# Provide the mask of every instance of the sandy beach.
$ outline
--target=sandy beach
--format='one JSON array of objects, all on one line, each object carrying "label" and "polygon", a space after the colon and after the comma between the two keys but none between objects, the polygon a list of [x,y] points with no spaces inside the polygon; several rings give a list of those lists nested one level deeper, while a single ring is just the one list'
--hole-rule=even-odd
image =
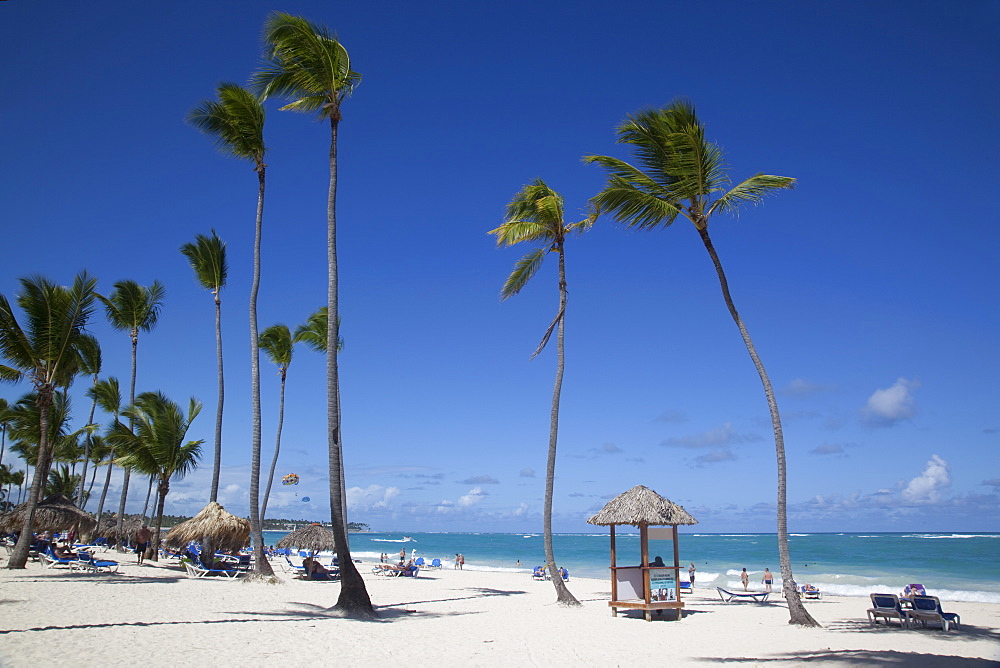
[{"label": "sandy beach", "polygon": [[819,665],[987,666],[1000,662],[1000,605],[950,602],[944,608],[962,615],[961,631],[870,627],[865,616],[867,599],[829,596],[806,604],[823,629],[791,628],[784,601],[759,604],[721,602],[714,590],[687,595],[684,619],[645,621],[634,612],[613,618],[607,604],[610,588],[605,581],[574,578],[569,587],[584,605],[572,610],[556,605],[552,585],[521,574],[447,569],[422,571],[417,579],[372,576],[370,563],[360,566],[380,619],[374,622],[339,619],[326,612],[337,600],[339,583],[302,581],[285,572],[277,585],[218,579],[193,579],[171,562],[138,566],[123,556],[120,574],[92,574],[30,563],[25,571],[0,570],[0,665],[9,667],[73,664],[174,666],[194,661],[216,665],[260,666],[273,663],[366,665],[377,664],[459,666],[541,665],[630,666],[697,665],[731,659],[746,665]]}]

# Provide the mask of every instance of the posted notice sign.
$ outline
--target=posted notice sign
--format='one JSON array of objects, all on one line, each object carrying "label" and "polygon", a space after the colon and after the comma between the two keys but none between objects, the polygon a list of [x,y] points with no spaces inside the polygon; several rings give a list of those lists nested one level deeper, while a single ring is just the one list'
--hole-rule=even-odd
[{"label": "posted notice sign", "polygon": [[663,601],[677,601],[677,594],[676,577],[673,569],[659,571],[655,570],[650,572],[650,587],[652,600]]}]

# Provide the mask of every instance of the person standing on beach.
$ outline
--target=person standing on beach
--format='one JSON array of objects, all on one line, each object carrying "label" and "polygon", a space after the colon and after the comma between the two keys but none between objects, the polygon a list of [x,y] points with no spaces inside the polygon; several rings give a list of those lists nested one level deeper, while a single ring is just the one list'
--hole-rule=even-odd
[{"label": "person standing on beach", "polygon": [[141,565],[144,561],[145,553],[151,539],[151,534],[147,525],[143,524],[136,534],[136,546],[135,550],[137,555],[137,563]]},{"label": "person standing on beach", "polygon": [[740,577],[745,591],[749,590],[748,589],[749,576],[747,572],[745,566],[742,570]]},{"label": "person standing on beach", "polygon": [[405,548],[400,549],[399,557],[399,561],[401,562],[405,562],[406,558],[406,553]]},{"label": "person standing on beach", "polygon": [[695,563],[691,562],[688,569],[689,575],[689,583],[691,588],[693,589],[695,584],[695,570],[696,572]]},{"label": "person standing on beach", "polygon": [[771,592],[772,588],[773,576],[769,570],[766,567],[763,576],[762,581],[765,585],[765,592]]},{"label": "person standing on beach", "polygon": [[456,553],[455,556],[454,564],[454,568],[455,570],[459,569],[459,565],[460,557],[459,553]]}]

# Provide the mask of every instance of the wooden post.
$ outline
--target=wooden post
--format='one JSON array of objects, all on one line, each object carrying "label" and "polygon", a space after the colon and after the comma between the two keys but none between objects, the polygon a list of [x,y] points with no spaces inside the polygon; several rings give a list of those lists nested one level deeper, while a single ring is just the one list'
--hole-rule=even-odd
[{"label": "wooden post", "polygon": [[[610,529],[611,563],[611,601],[617,601],[617,584],[616,559],[615,526],[611,524]],[[617,608],[612,606],[612,616],[617,617]]]}]

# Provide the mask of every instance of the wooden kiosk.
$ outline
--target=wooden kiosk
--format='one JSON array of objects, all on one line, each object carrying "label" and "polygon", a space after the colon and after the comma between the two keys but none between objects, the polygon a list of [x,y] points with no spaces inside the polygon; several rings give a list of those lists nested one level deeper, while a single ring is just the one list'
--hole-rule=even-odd
[{"label": "wooden kiosk", "polygon": [[[652,621],[652,610],[676,609],[675,619],[680,619],[684,605],[681,599],[679,551],[677,525],[696,525],[696,520],[683,508],[644,486],[638,485],[609,501],[600,512],[587,520],[591,524],[610,527],[611,585],[611,601],[612,615],[617,616],[618,608],[643,610],[646,621]],[[617,566],[615,529],[616,525],[630,525],[639,527],[641,556],[638,566]],[[652,564],[648,546],[649,539],[672,540],[672,563]]]}]

